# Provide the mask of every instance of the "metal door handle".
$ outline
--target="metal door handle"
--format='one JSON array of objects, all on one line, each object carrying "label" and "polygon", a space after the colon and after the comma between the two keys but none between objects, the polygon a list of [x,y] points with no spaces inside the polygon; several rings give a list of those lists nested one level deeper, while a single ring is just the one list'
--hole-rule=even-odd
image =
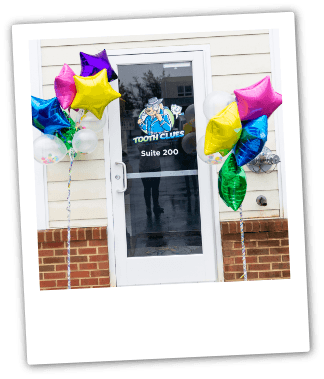
[{"label": "metal door handle", "polygon": [[121,190],[117,190],[117,192],[122,193],[126,191],[127,189],[127,175],[126,166],[124,162],[119,161],[114,163],[117,165],[117,164],[121,164],[123,168],[123,189]]}]

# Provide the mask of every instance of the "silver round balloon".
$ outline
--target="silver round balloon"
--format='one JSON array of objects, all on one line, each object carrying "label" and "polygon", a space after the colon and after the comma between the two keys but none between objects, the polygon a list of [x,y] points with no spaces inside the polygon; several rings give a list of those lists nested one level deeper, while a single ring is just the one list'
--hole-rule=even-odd
[{"label": "silver round balloon", "polygon": [[203,106],[203,110],[207,120],[209,120],[215,116],[227,106],[231,103],[235,101],[235,97],[226,92],[220,91],[213,91],[208,95],[204,101]]},{"label": "silver round balloon", "polygon": [[80,121],[80,125],[86,127],[86,129],[89,129],[95,132],[99,132],[103,129],[107,122],[107,114],[106,109],[104,112],[101,120],[97,118],[94,114],[89,111],[82,117]]},{"label": "silver round balloon", "polygon": [[62,140],[55,136],[46,134],[45,134],[37,138],[34,142],[34,157],[37,162],[42,163],[47,165],[57,163],[63,159],[67,153],[67,149],[65,145]]},{"label": "silver round balloon", "polygon": [[187,122],[189,122],[193,119],[195,118],[195,111],[194,104],[192,104],[188,106],[184,114],[185,117]]},{"label": "silver round balloon", "polygon": [[186,152],[184,153],[190,154],[192,155],[196,153],[196,133],[194,132],[190,132],[192,133],[189,133],[182,138],[182,142],[181,142],[183,150]]},{"label": "silver round balloon", "polygon": [[199,139],[197,146],[197,151],[199,158],[203,161],[208,164],[214,165],[222,163],[224,158],[223,158],[221,154],[217,152],[217,153],[206,155],[205,156],[204,149],[205,139],[205,135]]},{"label": "silver round balloon", "polygon": [[98,143],[98,139],[96,133],[93,131],[89,129],[82,129],[75,133],[72,142],[73,147],[76,152],[84,153],[84,154],[88,153],[92,153],[96,148]]}]

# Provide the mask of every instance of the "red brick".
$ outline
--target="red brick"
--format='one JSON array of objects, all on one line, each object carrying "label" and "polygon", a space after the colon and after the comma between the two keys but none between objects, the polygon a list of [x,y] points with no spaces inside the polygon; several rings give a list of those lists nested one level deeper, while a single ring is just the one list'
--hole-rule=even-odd
[{"label": "red brick", "polygon": [[282,220],[270,220],[272,221],[268,221],[269,228],[269,232],[281,232],[282,230]]},{"label": "red brick", "polygon": [[66,277],[66,273],[64,272],[56,272],[52,273],[45,273],[44,275],[44,279],[61,279]]},{"label": "red brick", "polygon": [[48,230],[46,231],[45,232],[45,241],[48,242],[54,242],[53,231],[54,230]]},{"label": "red brick", "polygon": [[233,245],[234,243],[230,241],[222,241],[222,249],[225,250],[229,250],[233,249]]},{"label": "red brick", "polygon": [[39,279],[42,280],[43,278],[43,273],[40,273],[39,275]]},{"label": "red brick", "polygon": [[268,221],[262,220],[259,221],[260,227],[260,231],[262,232],[267,231],[269,230]]},{"label": "red brick", "polygon": [[290,269],[290,263],[288,262],[284,262],[286,263],[280,263],[279,265],[279,269],[281,270],[285,270]]},{"label": "red brick", "polygon": [[41,288],[50,287],[56,287],[56,281],[54,280],[50,281],[40,281],[40,286]]},{"label": "red brick", "polygon": [[231,250],[229,251],[223,251],[223,256],[237,256],[242,254],[242,251],[240,250]]},{"label": "red brick", "polygon": [[62,242],[61,234],[61,230],[54,230],[54,241],[57,242]]},{"label": "red brick", "polygon": [[106,247],[98,247],[98,254],[107,254],[107,259],[108,257],[108,248]]},{"label": "red brick", "polygon": [[281,239],[280,242],[281,246],[289,246],[289,239]]},{"label": "red brick", "polygon": [[283,278],[290,278],[290,270],[288,271],[282,271],[282,274]]},{"label": "red brick", "polygon": [[[256,263],[258,262],[258,258],[255,256],[246,256],[246,263]],[[243,263],[242,262],[242,257],[239,257],[235,258],[235,264]]]},{"label": "red brick", "polygon": [[78,251],[79,255],[88,255],[97,254],[97,249],[95,248],[79,248]]},{"label": "red brick", "polygon": [[285,262],[289,262],[290,258],[289,259],[289,255],[282,255],[282,261]]},{"label": "red brick", "polygon": [[233,280],[235,279],[235,275],[236,274],[232,273],[225,272],[224,275],[225,282],[227,280]]},{"label": "red brick", "polygon": [[92,240],[92,230],[91,228],[87,228],[86,231],[86,240],[88,241]]},{"label": "red brick", "polygon": [[249,248],[247,249],[246,250],[246,254],[249,255],[268,255],[269,253],[269,248],[264,248],[260,249],[258,248],[254,249]]},{"label": "red brick", "polygon": [[265,279],[272,278],[281,278],[282,276],[281,271],[270,271],[268,272],[260,272],[259,274],[259,278]]},{"label": "red brick", "polygon": [[245,233],[245,235],[244,237],[246,241],[257,240],[264,240],[268,239],[268,232],[260,232],[258,233]]},{"label": "red brick", "polygon": [[287,247],[281,247],[277,248],[270,248],[270,254],[281,254],[285,255],[289,254],[289,248]]},{"label": "red brick", "polygon": [[101,239],[103,240],[107,240],[107,227],[101,227]]},{"label": "red brick", "polygon": [[47,257],[54,256],[54,251],[52,250],[38,250],[38,253],[39,257]]},{"label": "red brick", "polygon": [[253,230],[253,226],[251,221],[245,222],[244,220],[243,225],[243,229],[245,233],[248,232],[252,232]]},{"label": "red brick", "polygon": [[38,242],[38,249],[41,249],[42,247],[42,243]]},{"label": "red brick", "polygon": [[236,233],[238,234],[229,234],[223,235],[222,240],[225,241],[240,241],[241,239],[240,234]]},{"label": "red brick", "polygon": [[227,272],[239,272],[237,271],[242,272],[243,270],[243,264],[239,264],[235,265],[225,265],[224,267],[224,271]]},{"label": "red brick", "polygon": [[86,236],[85,229],[83,228],[81,228],[77,230],[77,234],[78,240],[86,240]]},{"label": "red brick", "polygon": [[63,257],[50,257],[48,258],[43,258],[43,263],[46,264],[50,264],[61,263],[65,262],[65,258]]},{"label": "red brick", "polygon": [[234,264],[235,262],[235,258],[232,258],[224,257],[224,264]]},{"label": "red brick", "polygon": [[280,240],[268,240],[266,241],[258,241],[258,247],[262,247],[269,246],[267,247],[273,246],[271,247],[279,246],[280,242]]},{"label": "red brick", "polygon": [[100,240],[101,238],[100,232],[100,228],[92,228],[92,238],[95,240]]},{"label": "red brick", "polygon": [[107,261],[105,262],[99,262],[98,264],[98,268],[101,269],[109,269],[109,262]]},{"label": "red brick", "polygon": [[107,240],[92,240],[90,241],[89,242],[89,246],[107,246]]},{"label": "red brick", "polygon": [[110,279],[108,278],[99,278],[99,284],[102,285],[108,285],[109,287],[110,283]]},{"label": "red brick", "polygon": [[221,225],[221,233],[224,234],[229,234],[229,227],[227,222],[222,222]]},{"label": "red brick", "polygon": [[[245,242],[245,248],[254,247],[256,247],[257,243],[256,241],[248,241],[250,242]],[[241,246],[241,242],[234,242],[234,246],[235,250],[237,248],[241,248],[242,244]]]},{"label": "red brick", "polygon": [[261,256],[259,257],[259,261],[260,263],[269,262],[269,263],[272,262],[281,262],[281,256],[279,255],[269,255],[267,256]]},{"label": "red brick", "polygon": [[42,243],[43,250],[44,249],[57,249],[64,248],[64,242],[46,242]]},{"label": "red brick", "polygon": [[85,278],[90,277],[90,272],[88,271],[74,271],[76,272],[71,272],[71,278]]},{"label": "red brick", "polygon": [[268,238],[280,239],[287,238],[288,238],[288,231],[283,231],[281,232],[268,232]]},{"label": "red brick", "polygon": [[55,271],[55,266],[53,265],[44,265],[39,266],[39,271],[42,272],[48,272]]},{"label": "red brick", "polygon": [[270,264],[249,264],[248,266],[248,270],[257,271],[266,270],[270,270]]},{"label": "red brick", "polygon": [[88,257],[86,256],[71,256],[71,257],[70,261],[74,263],[81,262],[88,262]]},{"label": "red brick", "polygon": [[43,264],[42,263],[42,258],[39,258],[39,265]]},{"label": "red brick", "polygon": [[84,247],[86,247],[88,242],[86,241],[71,241],[71,248]]},{"label": "red brick", "polygon": [[284,231],[288,231],[288,220],[286,219],[283,220],[282,229]]},{"label": "red brick", "polygon": [[[60,250],[55,250],[55,256],[67,256],[67,249],[62,249]],[[70,255],[77,255],[77,249],[70,249]]]},{"label": "red brick", "polygon": [[45,232],[43,231],[38,231],[38,243],[41,243],[45,241]]},{"label": "red brick", "polygon": [[[56,271],[67,271],[67,264],[62,264],[60,265],[56,265]],[[73,270],[78,270],[77,264],[70,264],[70,269]]]},{"label": "red brick", "polygon": [[255,221],[257,220],[253,221],[252,222],[252,231],[255,233],[259,233],[260,229],[260,225],[259,221]]},{"label": "red brick", "polygon": [[80,264],[80,269],[82,270],[86,269],[84,270],[93,270],[97,269],[97,263],[82,263],[84,264]]},{"label": "red brick", "polygon": [[259,278],[259,272],[247,272],[247,278],[248,280],[255,279]]},{"label": "red brick", "polygon": [[238,229],[237,227],[237,223],[234,221],[235,222],[231,221],[233,222],[228,222],[229,232],[229,234],[234,234],[240,231]]},{"label": "red brick", "polygon": [[82,287],[84,285],[98,285],[98,278],[92,278],[90,279],[81,279],[81,283]]},{"label": "red brick", "polygon": [[[57,280],[57,286],[60,287],[67,287],[68,285],[68,280],[66,279],[64,280]],[[73,286],[79,286],[79,279],[71,279],[71,289],[72,287]]]},{"label": "red brick", "polygon": [[100,277],[109,276],[109,270],[99,270],[95,271],[91,271],[91,277]]}]

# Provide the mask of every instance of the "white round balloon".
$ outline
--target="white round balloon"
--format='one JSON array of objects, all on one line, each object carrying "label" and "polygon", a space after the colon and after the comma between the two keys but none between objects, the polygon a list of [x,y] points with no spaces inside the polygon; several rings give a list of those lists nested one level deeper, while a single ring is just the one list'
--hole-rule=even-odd
[{"label": "white round balloon", "polygon": [[197,151],[199,158],[203,161],[208,164],[212,164],[213,165],[222,163],[223,159],[222,155],[219,153],[218,152],[213,154],[205,155],[204,150],[205,139],[205,135],[199,139],[197,146]]},{"label": "white round balloon", "polygon": [[226,92],[220,91],[214,91],[208,95],[204,101],[203,106],[203,110],[206,117],[209,120],[215,116],[228,105],[233,102],[235,101],[235,97]]},{"label": "white round balloon", "polygon": [[195,118],[195,111],[194,104],[192,104],[188,106],[184,114],[185,117],[187,122],[189,122],[193,119]]},{"label": "white round balloon", "polygon": [[94,131],[87,129],[82,129],[75,133],[72,142],[73,147],[76,152],[84,153],[92,153],[95,149],[97,147],[98,139],[96,134]]},{"label": "white round balloon", "polygon": [[37,162],[42,163],[47,165],[57,163],[63,159],[67,153],[67,149],[65,145],[62,140],[55,136],[47,134],[43,134],[43,135],[37,138],[34,142],[34,157]]},{"label": "white round balloon", "polygon": [[94,114],[89,111],[84,115],[80,121],[80,125],[85,127],[95,132],[98,132],[103,129],[106,124],[107,120],[107,116],[106,109],[104,112],[101,120],[97,118]]}]

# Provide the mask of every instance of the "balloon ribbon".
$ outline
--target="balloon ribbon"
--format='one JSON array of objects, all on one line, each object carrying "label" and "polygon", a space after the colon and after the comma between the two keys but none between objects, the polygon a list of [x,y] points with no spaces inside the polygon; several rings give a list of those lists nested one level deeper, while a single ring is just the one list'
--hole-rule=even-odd
[{"label": "balloon ribbon", "polygon": [[247,281],[247,275],[246,262],[245,251],[244,234],[243,225],[243,221],[242,204],[239,208],[240,212],[240,226],[241,236],[242,252],[243,268],[243,272],[244,272],[241,278],[244,277],[244,280]]},{"label": "balloon ribbon", "polygon": [[71,190],[70,192],[71,182],[71,172],[74,159],[76,155],[76,152],[75,152],[72,147],[69,151],[70,163],[69,170],[68,191],[68,195],[67,199],[68,203],[67,209],[68,213],[68,225],[67,246],[67,265],[68,285],[68,289],[71,289],[70,260],[70,244],[71,240],[70,231],[70,224],[71,204],[70,198]]}]

